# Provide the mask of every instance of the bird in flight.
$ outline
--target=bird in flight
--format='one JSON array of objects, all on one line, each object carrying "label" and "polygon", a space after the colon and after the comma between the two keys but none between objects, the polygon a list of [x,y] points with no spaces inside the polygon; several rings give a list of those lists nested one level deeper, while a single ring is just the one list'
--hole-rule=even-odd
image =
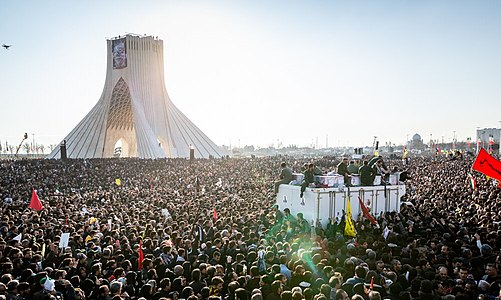
[{"label": "bird in flight", "polygon": [[7,50],[13,45],[7,44],[2,44],[2,47],[6,49]]}]

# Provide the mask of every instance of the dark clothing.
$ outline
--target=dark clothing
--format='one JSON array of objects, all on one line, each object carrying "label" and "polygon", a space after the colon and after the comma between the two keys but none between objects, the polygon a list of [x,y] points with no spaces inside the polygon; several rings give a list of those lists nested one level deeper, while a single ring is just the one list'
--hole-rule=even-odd
[{"label": "dark clothing", "polygon": [[250,279],[249,280],[246,285],[245,289],[251,292],[255,289],[259,289],[260,287],[260,277],[254,277]]},{"label": "dark clothing", "polygon": [[410,179],[410,177],[407,171],[404,171],[400,173],[399,181],[404,182],[408,179]]},{"label": "dark clothing", "polygon": [[159,291],[153,295],[153,300],[157,300],[161,298],[169,298],[169,291],[161,290]]},{"label": "dark clothing", "polygon": [[346,283],[354,285],[358,283],[364,283],[364,280],[360,278],[356,277],[353,277],[348,279],[347,278]]},{"label": "dark clothing", "polygon": [[309,185],[309,184],[314,183],[314,172],[307,169],[304,173],[304,178],[301,185],[301,194],[300,196],[302,197],[305,190]]},{"label": "dark clothing", "polygon": [[308,234],[311,232],[311,228],[310,224],[306,220],[302,218],[298,218],[297,221],[297,225],[299,228],[299,234]]},{"label": "dark clothing", "polygon": [[292,177],[293,177],[291,168],[286,167],[284,168],[282,168],[280,175],[280,179],[284,180],[284,181],[288,182],[292,181]]},{"label": "dark clothing", "polygon": [[309,183],[313,183],[314,181],[314,172],[309,170],[306,170],[304,173],[304,177],[303,181],[305,181]]},{"label": "dark clothing", "polygon": [[265,297],[265,300],[281,300],[281,296],[278,294],[274,292],[273,292],[269,294]]},{"label": "dark clothing", "polygon": [[347,167],[348,171],[350,175],[353,174],[358,174],[358,172],[359,166],[353,163],[350,163]]},{"label": "dark clothing", "polygon": [[488,282],[490,284],[494,283],[494,282],[499,280],[500,278],[500,276],[497,276],[493,277],[486,275],[485,274],[482,278],[482,280],[484,280]]},{"label": "dark clothing", "polygon": [[344,183],[347,185],[351,183],[351,181],[349,175],[351,175],[351,174],[348,170],[348,165],[343,162],[340,162],[337,166],[337,172],[338,174],[343,176],[344,178]]},{"label": "dark clothing", "polygon": [[286,168],[282,168],[279,178],[280,178],[280,180],[275,182],[274,189],[275,187],[275,193],[277,193],[280,185],[283,184],[288,184],[292,181],[293,175],[292,176],[292,171],[290,168],[284,167]]},{"label": "dark clothing", "polygon": [[317,166],[315,166],[313,172],[314,175],[318,175],[319,176],[323,175],[323,173],[321,169]]},{"label": "dark clothing", "polygon": [[199,293],[202,289],[202,288],[207,286],[208,285],[204,282],[206,281],[194,281],[192,282],[188,285],[192,288],[195,295]]},{"label": "dark clothing", "polygon": [[265,298],[270,294],[272,293],[271,286],[270,284],[266,284],[266,285],[260,287],[261,293],[263,297],[264,298]]},{"label": "dark clothing", "polygon": [[336,236],[338,229],[338,224],[335,222],[329,222],[327,225],[326,231],[326,235],[329,240],[333,240]]},{"label": "dark clothing", "polygon": [[346,175],[350,175],[350,172],[348,170],[348,165],[342,162],[340,162],[337,166],[337,173],[344,176]]},{"label": "dark clothing", "polygon": [[299,283],[303,281],[304,281],[304,276],[300,275],[296,273],[292,273],[292,278],[289,283],[289,285],[294,287],[295,286],[299,286]]},{"label": "dark clothing", "polygon": [[364,166],[360,167],[359,172],[362,186],[371,186],[373,185],[375,173],[373,169],[367,165],[362,165]]}]

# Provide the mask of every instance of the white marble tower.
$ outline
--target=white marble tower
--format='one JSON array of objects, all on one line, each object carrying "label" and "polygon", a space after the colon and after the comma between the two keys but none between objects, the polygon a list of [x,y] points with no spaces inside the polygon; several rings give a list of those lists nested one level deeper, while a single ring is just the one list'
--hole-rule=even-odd
[{"label": "white marble tower", "polygon": [[[165,88],[164,79],[163,41],[151,36],[128,35],[107,40],[107,69],[105,85],[101,97],[95,106],[84,118],[65,138],[68,158],[99,158],[114,157],[115,146],[121,143],[121,157],[157,158],[172,157],[190,157],[190,147],[194,149],[195,158],[220,157],[227,154],[216,145],[172,103]],[[48,158],[61,158],[60,148],[58,147],[49,154]]]}]

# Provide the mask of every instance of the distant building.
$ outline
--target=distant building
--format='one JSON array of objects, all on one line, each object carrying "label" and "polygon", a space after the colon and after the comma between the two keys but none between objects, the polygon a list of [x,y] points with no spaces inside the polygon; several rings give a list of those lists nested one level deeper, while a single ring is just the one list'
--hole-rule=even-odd
[{"label": "distant building", "polygon": [[410,142],[410,148],[412,149],[416,149],[423,150],[426,146],[423,142],[422,138],[421,137],[417,132],[416,134],[414,134],[411,141]]},{"label": "distant building", "polygon": [[495,128],[485,128],[483,129],[477,129],[476,134],[476,143],[480,142],[480,146],[486,149],[490,149],[489,145],[493,147],[491,148],[497,152],[500,148],[499,148],[501,137],[501,129]]}]

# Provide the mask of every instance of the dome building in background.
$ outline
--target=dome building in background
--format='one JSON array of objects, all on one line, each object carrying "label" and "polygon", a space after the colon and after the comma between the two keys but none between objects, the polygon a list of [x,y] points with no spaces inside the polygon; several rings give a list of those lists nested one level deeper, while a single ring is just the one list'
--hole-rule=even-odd
[{"label": "dome building in background", "polygon": [[426,148],[426,146],[423,142],[422,138],[421,137],[417,132],[416,134],[414,134],[411,141],[410,140],[411,149],[415,149],[422,150]]}]

